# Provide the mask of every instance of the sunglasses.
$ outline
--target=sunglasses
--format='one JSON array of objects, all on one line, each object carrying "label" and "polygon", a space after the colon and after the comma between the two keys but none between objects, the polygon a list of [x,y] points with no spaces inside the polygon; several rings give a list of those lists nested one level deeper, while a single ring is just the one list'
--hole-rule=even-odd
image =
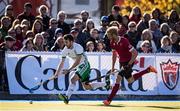
[{"label": "sunglasses", "polygon": [[131,28],[135,27],[135,25],[131,25],[133,26],[128,26]]},{"label": "sunglasses", "polygon": [[104,23],[108,23],[108,21],[103,21],[105,20],[101,21]]},{"label": "sunglasses", "polygon": [[50,24],[57,24],[57,22],[53,22]]},{"label": "sunglasses", "polygon": [[142,47],[151,48],[149,47],[151,46],[145,45]]},{"label": "sunglasses", "polygon": [[6,9],[9,10],[14,10],[12,9]]}]

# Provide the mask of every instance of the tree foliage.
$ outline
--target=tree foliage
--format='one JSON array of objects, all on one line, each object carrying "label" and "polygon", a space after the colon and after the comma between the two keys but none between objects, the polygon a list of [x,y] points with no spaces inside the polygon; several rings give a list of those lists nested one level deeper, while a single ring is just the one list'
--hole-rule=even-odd
[{"label": "tree foliage", "polygon": [[167,14],[173,9],[177,11],[179,14],[180,12],[180,0],[124,0],[124,2],[121,6],[122,8],[122,12],[121,10],[122,15],[129,14],[132,8],[132,7],[136,6],[140,7],[140,8],[142,12],[142,13],[147,12],[147,13],[151,13],[151,12],[154,8],[158,8],[160,9],[162,13],[166,13]]}]

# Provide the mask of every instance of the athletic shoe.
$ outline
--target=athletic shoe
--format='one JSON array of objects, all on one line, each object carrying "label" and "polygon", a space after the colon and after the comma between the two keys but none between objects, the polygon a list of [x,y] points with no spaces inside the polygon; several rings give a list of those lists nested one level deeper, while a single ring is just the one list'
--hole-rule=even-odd
[{"label": "athletic shoe", "polygon": [[112,101],[104,100],[103,103],[105,106],[109,106],[111,102]]},{"label": "athletic shoe", "polygon": [[106,86],[105,87],[107,91],[110,89],[110,76],[106,76],[105,78]]},{"label": "athletic shoe", "polygon": [[157,71],[153,66],[149,66],[148,69],[149,72],[152,72],[157,73]]},{"label": "athletic shoe", "polygon": [[60,94],[57,96],[63,101],[64,101],[65,104],[68,104],[69,102],[68,97],[64,95]]}]

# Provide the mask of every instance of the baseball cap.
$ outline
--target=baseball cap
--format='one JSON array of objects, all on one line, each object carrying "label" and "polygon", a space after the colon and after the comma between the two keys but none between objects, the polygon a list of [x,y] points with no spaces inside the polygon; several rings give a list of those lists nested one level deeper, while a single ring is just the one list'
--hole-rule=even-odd
[{"label": "baseball cap", "polygon": [[102,16],[101,19],[101,21],[105,21],[108,22],[109,20],[108,16]]},{"label": "baseball cap", "polygon": [[16,39],[11,36],[7,35],[9,36],[5,36],[5,41],[16,41]]},{"label": "baseball cap", "polygon": [[72,28],[71,32],[70,33],[78,32],[80,31],[76,28]]}]

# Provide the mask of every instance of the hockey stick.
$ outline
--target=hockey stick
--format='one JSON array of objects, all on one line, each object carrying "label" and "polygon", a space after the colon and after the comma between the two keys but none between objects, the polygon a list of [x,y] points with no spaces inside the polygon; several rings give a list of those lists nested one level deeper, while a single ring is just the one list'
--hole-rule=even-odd
[{"label": "hockey stick", "polygon": [[112,72],[111,71],[105,75],[92,79],[85,82],[86,84],[100,79],[106,77],[107,77],[112,74],[115,73],[117,73],[121,71],[122,70],[114,70],[116,71]]},{"label": "hockey stick", "polygon": [[44,83],[42,80],[35,86],[29,89],[29,91],[31,94],[36,90],[39,88],[40,88],[40,86],[50,81],[50,80],[54,80],[52,79],[47,79],[49,80],[45,80]]},{"label": "hockey stick", "polygon": [[[44,83],[42,80],[35,86],[29,89],[29,93],[31,93],[32,95],[33,92],[41,87],[41,85],[46,84],[50,81],[55,79],[57,77],[50,77],[49,79],[44,81]],[[72,69],[72,70],[67,73],[70,73],[71,71],[75,71],[77,69]]]}]

